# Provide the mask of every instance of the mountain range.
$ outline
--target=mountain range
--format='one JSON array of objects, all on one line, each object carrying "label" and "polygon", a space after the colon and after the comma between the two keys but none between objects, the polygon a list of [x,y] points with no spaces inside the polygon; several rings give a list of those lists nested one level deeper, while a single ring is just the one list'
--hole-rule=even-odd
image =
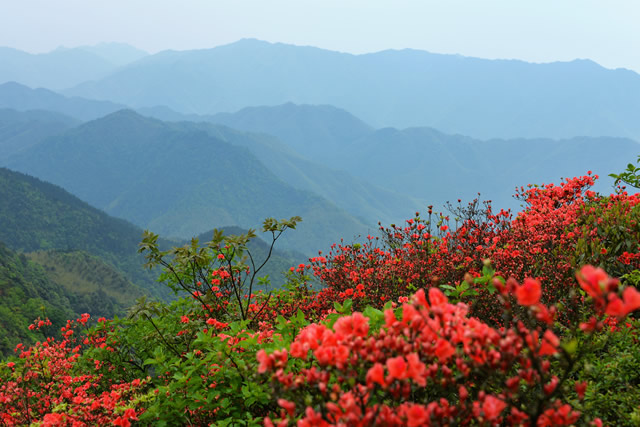
[{"label": "mountain range", "polygon": [[305,47],[245,39],[228,45],[194,51],[165,51],[142,58],[94,81],[87,81],[65,91],[66,94],[121,103],[133,108],[165,106],[182,113],[210,114],[236,111],[248,106],[272,106],[290,102],[298,104],[329,104],[346,110],[375,127],[432,127],[446,133],[461,134],[483,139],[527,137],[570,138],[576,136],[610,136],[640,138],[640,125],[636,112],[640,110],[640,74],[624,69],[608,70],[589,60],[540,64],[511,60],[490,60],[404,49],[357,55]]},{"label": "mountain range", "polygon": [[5,109],[11,109],[22,112],[34,110],[45,110],[59,113],[70,117],[80,121],[92,120],[125,108],[125,106],[120,104],[116,104],[106,101],[99,101],[76,97],[67,97],[53,91],[42,88],[34,89],[16,82],[13,81],[0,84],[0,108]]},{"label": "mountain range", "polygon": [[87,81],[102,78],[124,65],[146,56],[148,53],[125,44],[115,43],[103,43],[93,46],[83,46],[75,48],[60,48],[47,53],[34,54],[6,47],[0,47],[0,83],[15,81],[31,87],[43,87],[56,90],[68,88]]},{"label": "mountain range", "polygon": [[[612,181],[607,174],[625,169],[629,159],[635,158],[640,147],[635,140],[617,137],[576,137],[564,139],[536,138],[491,139],[483,140],[460,135],[447,134],[427,127],[401,129],[391,128],[374,129],[346,111],[329,106],[285,104],[271,107],[247,107],[235,113],[222,113],[214,115],[182,115],[166,108],[141,109],[140,112],[169,120],[191,120],[224,124],[239,129],[274,135],[290,149],[332,171],[347,172],[352,181],[344,180],[342,188],[354,188],[354,182],[363,182],[378,189],[373,199],[381,201],[380,194],[393,194],[400,199],[385,206],[402,206],[403,217],[400,212],[378,217],[384,221],[395,222],[406,218],[411,209],[404,197],[411,197],[413,209],[422,210],[428,203],[440,208],[445,202],[458,199],[471,200],[479,193],[482,199],[494,201],[494,207],[519,209],[519,203],[512,198],[516,186],[556,182],[565,177],[584,175],[590,170],[601,177],[594,188],[604,193],[612,191]],[[299,159],[281,167],[290,173],[300,164],[305,171],[314,169],[305,165],[305,160]],[[328,198],[334,200],[335,195],[327,194]],[[340,177],[340,172],[335,172],[333,176]],[[351,197],[352,192],[342,190]],[[279,164],[270,160],[271,165]]]},{"label": "mountain range", "polygon": [[190,237],[212,228],[232,224],[244,227],[256,227],[268,216],[281,218],[299,215],[305,219],[296,231],[283,237],[283,245],[310,254],[344,237],[348,239],[368,232],[367,225],[339,208],[329,201],[312,193],[293,188],[275,176],[247,149],[218,138],[190,123],[167,123],[141,116],[131,110],[123,110],[51,137],[41,143],[10,158],[5,164],[11,169],[27,173],[61,186],[80,198],[112,215],[127,219],[137,225],[170,237]]}]

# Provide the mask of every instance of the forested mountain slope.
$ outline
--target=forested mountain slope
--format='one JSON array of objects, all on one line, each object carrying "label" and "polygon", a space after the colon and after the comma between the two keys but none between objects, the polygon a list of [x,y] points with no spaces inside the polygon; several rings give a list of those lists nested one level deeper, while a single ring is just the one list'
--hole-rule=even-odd
[{"label": "forested mountain slope", "polygon": [[202,130],[143,117],[131,111],[121,111],[95,121],[89,122],[49,139],[10,159],[5,163],[13,169],[32,174],[62,187],[94,206],[165,236],[190,237],[216,226],[231,224],[247,227],[257,227],[266,216],[281,218],[298,215],[304,218],[296,231],[283,238],[283,245],[311,254],[343,237],[347,239],[368,232],[368,226],[325,199],[312,193],[295,189],[276,177],[245,148],[232,145]]},{"label": "forested mountain slope", "polygon": [[18,343],[34,343],[36,339],[43,338],[40,334],[29,330],[28,326],[39,316],[43,318],[48,317],[58,328],[74,315],[68,295],[65,289],[48,278],[42,268],[31,262],[28,258],[9,249],[4,244],[0,243],[0,355],[9,355]]},{"label": "forested mountain slope", "polygon": [[[118,292],[129,297],[131,304],[142,288],[151,295],[161,298],[169,297],[169,291],[154,280],[158,272],[150,272],[143,269],[144,258],[136,252],[142,236],[142,230],[124,220],[114,218],[91,206],[59,187],[24,174],[0,167],[0,240],[12,249],[23,252],[30,252],[55,249],[65,251],[84,251],[99,258],[103,262],[117,269],[132,283]],[[166,247],[169,242],[162,242]]]}]

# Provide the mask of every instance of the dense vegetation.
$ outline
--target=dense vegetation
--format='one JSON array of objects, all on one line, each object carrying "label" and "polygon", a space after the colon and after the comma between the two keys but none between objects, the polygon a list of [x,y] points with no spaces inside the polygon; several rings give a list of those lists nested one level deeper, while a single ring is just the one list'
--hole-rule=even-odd
[{"label": "dense vegetation", "polygon": [[[165,299],[170,295],[165,288],[157,284],[154,275],[142,269],[143,259],[136,253],[142,230],[123,220],[114,218],[80,200],[59,187],[24,174],[0,168],[0,221],[3,225],[0,229],[0,240],[13,250],[27,252],[55,249],[65,251],[83,251],[100,258],[101,262],[108,264],[118,270],[130,282],[128,288],[120,291],[124,294],[138,295],[141,287],[148,294]],[[108,287],[109,281],[102,284]]]},{"label": "dense vegetation", "polygon": [[139,287],[131,283],[124,274],[98,257],[82,251],[49,250],[26,253],[27,258],[42,267],[48,278],[61,285],[67,290],[72,306],[77,313],[89,313],[97,317],[111,317],[124,314],[126,309],[131,306],[136,299],[149,294]]},{"label": "dense vegetation", "polygon": [[[16,356],[0,365],[0,415],[5,424],[69,425],[102,423],[156,425],[433,425],[636,425],[640,419],[640,346],[637,335],[640,304],[640,197],[622,191],[605,197],[589,190],[595,179],[590,175],[563,181],[560,185],[532,186],[518,192],[526,208],[515,216],[478,202],[451,207],[452,214],[418,213],[404,224],[381,229],[381,237],[370,236],[365,243],[343,244],[291,269],[287,288],[272,292],[256,291],[262,260],[250,255],[251,232],[234,237],[215,232],[211,241],[166,251],[159,247],[157,234],[146,233],[141,248],[150,266],[163,267],[165,284],[188,295],[171,303],[140,302],[126,318],[93,321],[85,314],[61,328],[62,338],[51,338],[30,348],[18,347]],[[295,233],[300,218],[264,221],[264,230],[275,244],[283,233]],[[312,275],[324,285],[319,290],[308,286]],[[35,320],[33,330],[48,326],[45,320]]]},{"label": "dense vegetation", "polygon": [[49,279],[41,267],[29,261],[27,257],[12,251],[0,243],[0,355],[9,355],[19,342],[29,346],[45,337],[42,333],[27,329],[36,316],[48,317],[56,328],[63,326],[68,318],[78,311],[73,310],[69,294],[63,287]]}]

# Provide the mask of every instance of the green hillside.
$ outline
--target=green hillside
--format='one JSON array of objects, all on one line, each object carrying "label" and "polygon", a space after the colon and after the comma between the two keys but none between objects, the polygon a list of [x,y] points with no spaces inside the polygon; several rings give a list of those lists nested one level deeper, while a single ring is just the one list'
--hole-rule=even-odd
[{"label": "green hillside", "polygon": [[27,258],[42,267],[47,277],[51,280],[65,288],[69,296],[71,305],[77,313],[90,313],[93,317],[102,316],[111,318],[115,315],[123,315],[133,301],[148,293],[132,283],[123,273],[99,258],[82,251],[72,251],[51,250],[26,253]]},{"label": "green hillside", "polygon": [[[146,271],[142,267],[144,260],[137,252],[138,244],[141,238],[142,230],[123,220],[114,218],[80,200],[59,187],[23,174],[0,167],[0,240],[14,250],[25,252],[55,249],[66,251],[81,250],[98,257],[124,274],[128,280],[144,289],[153,296],[164,298],[168,297],[168,291],[162,286],[155,282],[155,272]],[[139,288],[133,287],[122,291],[123,295],[130,295],[130,304],[140,292]]]},{"label": "green hillside", "polygon": [[0,243],[0,355],[9,355],[18,343],[30,344],[44,337],[41,333],[29,330],[28,327],[36,317],[48,317],[53,323],[50,332],[64,325],[66,321],[74,315],[67,291],[62,287],[49,279],[42,268],[32,262],[26,257],[8,249],[4,244]]}]

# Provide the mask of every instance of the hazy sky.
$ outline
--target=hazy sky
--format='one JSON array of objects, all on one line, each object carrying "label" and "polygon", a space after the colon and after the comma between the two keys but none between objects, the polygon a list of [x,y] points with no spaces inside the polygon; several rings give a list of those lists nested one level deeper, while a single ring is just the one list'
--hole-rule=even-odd
[{"label": "hazy sky", "polygon": [[249,37],[270,41],[314,46],[355,53],[369,52],[392,48],[414,48],[443,53],[453,53],[488,58],[515,58],[537,62],[589,58],[609,68],[625,67],[640,72],[640,0],[248,0],[0,0],[0,45],[35,52],[49,51],[61,45],[70,47],[108,41],[125,42],[151,52],[169,49],[208,48]]}]

